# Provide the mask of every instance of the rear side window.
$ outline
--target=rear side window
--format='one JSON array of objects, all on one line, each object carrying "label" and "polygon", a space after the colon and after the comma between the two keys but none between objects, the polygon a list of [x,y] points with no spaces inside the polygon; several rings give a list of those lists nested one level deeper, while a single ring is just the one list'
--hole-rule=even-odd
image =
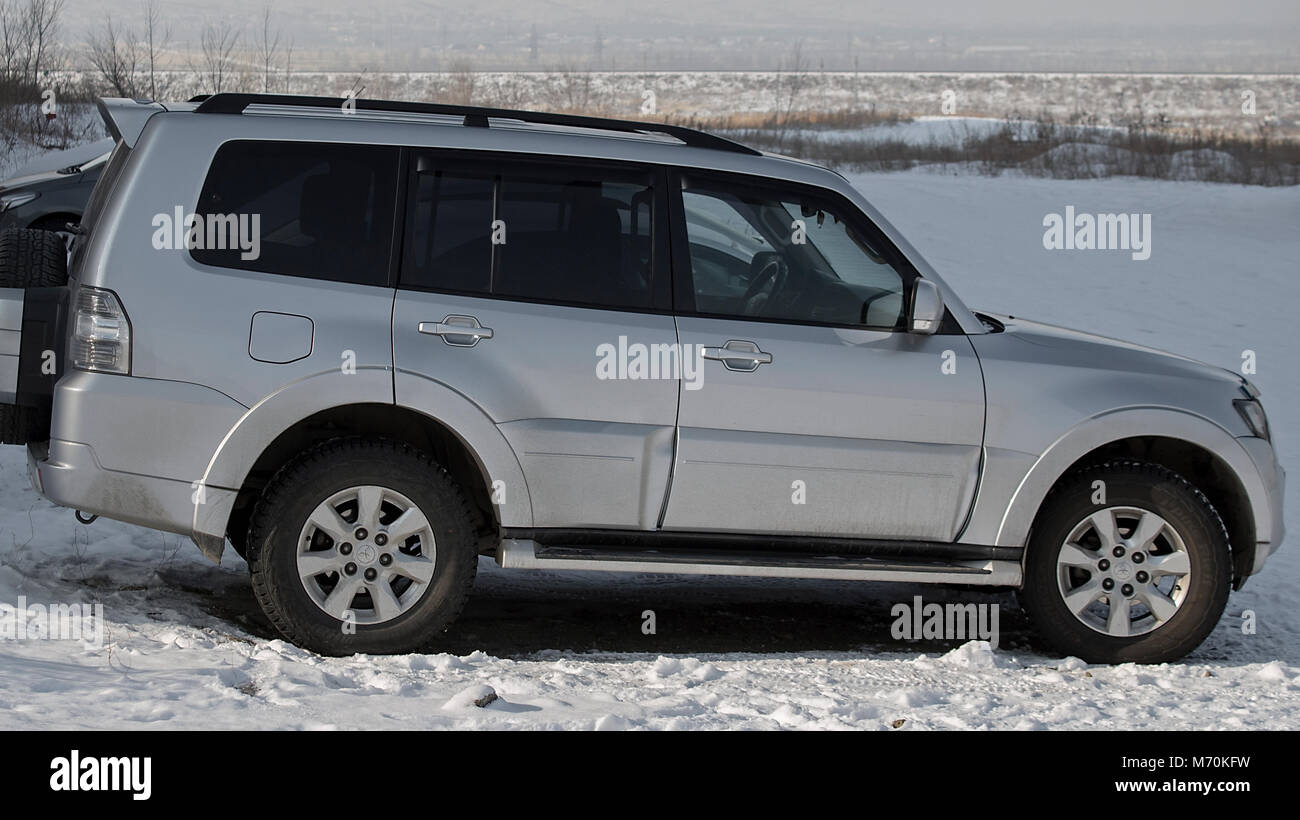
[{"label": "rear side window", "polygon": [[413,175],[410,191],[411,200],[405,244],[406,249],[401,283],[418,287],[478,294],[490,292],[492,257],[491,233],[494,216],[495,177],[489,173],[471,174],[429,168]]},{"label": "rear side window", "polygon": [[393,147],[294,142],[237,141],[224,144],[216,154],[201,193],[189,245],[194,259],[208,265],[368,285],[387,285],[396,201],[399,149]]},{"label": "rear side window", "polygon": [[651,306],[654,263],[653,240],[654,193],[651,174],[628,169],[508,162],[495,164],[416,155],[409,186],[408,219],[401,285],[422,289],[567,304],[642,310]]}]

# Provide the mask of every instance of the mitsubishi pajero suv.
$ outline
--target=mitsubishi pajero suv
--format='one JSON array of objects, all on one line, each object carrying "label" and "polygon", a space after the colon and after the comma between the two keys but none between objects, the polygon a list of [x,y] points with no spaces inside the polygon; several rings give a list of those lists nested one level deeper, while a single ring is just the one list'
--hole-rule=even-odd
[{"label": "mitsubishi pajero suv", "polygon": [[1282,542],[1282,481],[1257,389],[1236,373],[1142,347],[1011,317],[973,312],[860,192],[834,172],[675,125],[433,104],[226,93],[173,105],[108,98],[100,106],[116,143],[66,262],[57,235],[13,230],[0,239],[0,435],[26,447],[36,490],[63,507],[188,536],[214,562],[228,543],[247,560],[258,602],[285,638],[323,654],[411,652],[434,646],[469,596],[480,555],[509,568],[918,582],[1017,590],[1046,646],[1094,662],[1168,662],[1194,649],[1219,621],[1227,600]]}]

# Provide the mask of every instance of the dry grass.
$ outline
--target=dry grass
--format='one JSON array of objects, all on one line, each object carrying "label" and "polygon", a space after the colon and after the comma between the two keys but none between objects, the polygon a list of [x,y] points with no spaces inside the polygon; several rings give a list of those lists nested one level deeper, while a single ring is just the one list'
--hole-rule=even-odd
[{"label": "dry grass", "polygon": [[995,129],[968,130],[951,140],[920,142],[881,138],[879,134],[858,136],[820,133],[832,129],[838,132],[906,121],[862,112],[811,112],[782,118],[722,117],[705,120],[684,120],[680,123],[715,131],[752,146],[852,171],[901,170],[928,165],[962,165],[989,176],[1014,171],[1040,177],[1070,179],[1124,176],[1275,186],[1300,184],[1300,141],[1279,138],[1265,125],[1252,136],[1197,129],[1171,129],[1159,122],[1132,121],[1121,127],[1100,127],[1087,123],[1058,123],[1043,114],[1033,119],[1007,118]]}]

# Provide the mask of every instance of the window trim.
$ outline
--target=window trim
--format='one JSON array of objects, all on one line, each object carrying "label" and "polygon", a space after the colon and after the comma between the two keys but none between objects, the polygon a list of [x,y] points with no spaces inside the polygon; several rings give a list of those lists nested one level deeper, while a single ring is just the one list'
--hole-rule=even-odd
[{"label": "window trim", "polygon": [[[463,169],[473,170],[488,168],[499,174],[503,164],[525,172],[534,169],[544,174],[564,169],[602,170],[647,175],[654,192],[652,216],[650,304],[646,306],[619,306],[434,287],[403,282],[401,276],[405,258],[405,238],[402,252],[397,259],[393,282],[398,291],[441,294],[498,301],[650,315],[672,315],[674,283],[671,264],[668,177],[664,165],[572,156],[552,156],[513,152],[416,146],[410,146],[403,172],[402,230],[404,236],[408,229],[407,216],[411,211],[411,172],[416,155],[433,156],[435,163],[447,162],[448,170]],[[495,191],[493,199],[494,215],[499,204],[499,191]]]},{"label": "window trim", "polygon": [[396,201],[394,209],[393,235],[391,243],[386,285],[390,289],[396,290],[405,254],[406,244],[406,235],[405,224],[408,207],[407,192],[409,181],[409,170],[412,150],[406,146],[400,146],[397,171],[398,178],[395,190]]},{"label": "window trim", "polygon": [[[669,201],[674,290],[674,311],[676,315],[720,320],[860,330],[889,333],[908,333],[905,316],[901,326],[887,327],[774,317],[760,317],[704,312],[696,309],[693,275],[683,197],[683,178],[687,176],[703,179],[726,189],[744,189],[765,194],[788,191],[834,207],[842,219],[880,247],[887,260],[904,279],[903,302],[905,311],[910,306],[916,280],[922,278],[915,267],[890,239],[859,207],[838,191],[805,183],[767,178],[745,173],[674,166],[669,173]],[[963,334],[947,309],[938,335]]]}]

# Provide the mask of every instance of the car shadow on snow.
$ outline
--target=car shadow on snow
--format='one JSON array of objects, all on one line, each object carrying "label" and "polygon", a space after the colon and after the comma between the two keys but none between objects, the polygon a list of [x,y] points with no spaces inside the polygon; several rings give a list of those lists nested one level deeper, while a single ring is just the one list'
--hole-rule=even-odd
[{"label": "car shadow on snow", "polygon": [[[916,595],[925,603],[989,604],[998,606],[999,648],[1032,652],[1029,626],[1012,593],[965,588],[809,580],[736,578],[612,573],[563,573],[502,570],[486,559],[482,561],[474,590],[460,617],[437,643],[435,650],[463,656],[478,650],[499,658],[524,658],[544,651],[670,654],[860,652],[865,653],[942,654],[966,642],[962,638],[909,641],[894,638],[895,604],[914,605]],[[228,584],[197,602],[209,614],[264,640],[278,637],[260,610],[248,584]]]}]

